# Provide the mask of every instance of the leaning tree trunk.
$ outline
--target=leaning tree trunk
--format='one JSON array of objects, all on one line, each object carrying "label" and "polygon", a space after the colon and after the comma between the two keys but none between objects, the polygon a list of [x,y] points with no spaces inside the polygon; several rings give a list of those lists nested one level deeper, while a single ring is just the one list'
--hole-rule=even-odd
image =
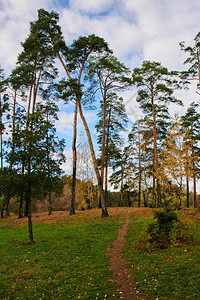
[{"label": "leaning tree trunk", "polygon": [[[102,182],[98,167],[93,145],[90,132],[85,118],[83,113],[81,104],[79,96],[77,94],[76,102],[77,100],[79,111],[79,113],[85,129],[87,135],[89,147],[90,147],[91,155],[92,158],[95,171],[97,180],[99,193],[101,198],[102,217],[104,217],[108,216],[107,208],[106,207],[105,203],[105,199]],[[71,80],[71,76],[68,69],[58,51],[57,54],[57,55],[66,73],[69,80]],[[88,57],[91,52],[90,50],[85,56],[79,75],[78,82],[80,85],[80,82],[84,66]],[[55,44],[52,38],[52,42],[53,46]]]},{"label": "leaning tree trunk", "polygon": [[68,214],[72,215],[75,214],[75,197],[76,179],[76,174],[77,158],[76,147],[77,129],[77,114],[78,108],[78,104],[77,100],[75,104],[74,119],[74,128],[73,141],[72,145],[73,159],[73,168],[72,183],[71,198],[71,202],[70,213]]},{"label": "leaning tree trunk", "polygon": [[90,147],[91,155],[93,162],[94,167],[97,179],[99,194],[100,192],[102,211],[102,217],[104,217],[108,216],[107,207],[106,209],[103,187],[101,179],[96,158],[92,141],[90,132],[85,118],[83,114],[81,103],[79,98],[78,102],[78,106],[80,115],[82,121],[87,135],[89,147]]}]

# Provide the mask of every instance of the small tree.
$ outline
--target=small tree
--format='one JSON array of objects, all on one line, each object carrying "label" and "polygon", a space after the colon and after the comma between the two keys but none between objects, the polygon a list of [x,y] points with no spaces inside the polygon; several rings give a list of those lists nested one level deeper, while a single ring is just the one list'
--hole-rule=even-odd
[{"label": "small tree", "polygon": [[182,199],[181,194],[182,192],[183,178],[189,176],[193,176],[194,172],[193,168],[193,164],[196,159],[192,152],[193,142],[190,135],[188,130],[184,131],[180,124],[180,121],[177,117],[168,132],[167,140],[163,143],[163,147],[161,151],[161,155],[160,164],[159,168],[158,168],[156,176],[162,180],[169,183],[171,181],[175,183],[178,187],[178,194],[179,202],[178,207],[181,208],[182,204]]}]

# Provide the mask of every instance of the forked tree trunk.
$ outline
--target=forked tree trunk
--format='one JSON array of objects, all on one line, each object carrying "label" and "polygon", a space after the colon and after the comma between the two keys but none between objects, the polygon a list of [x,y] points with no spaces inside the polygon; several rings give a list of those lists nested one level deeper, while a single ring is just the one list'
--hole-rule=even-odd
[{"label": "forked tree trunk", "polygon": [[[76,100],[78,105],[79,113],[85,129],[87,135],[89,147],[90,147],[91,155],[92,158],[95,171],[98,185],[98,188],[101,200],[102,216],[103,217],[109,216],[108,215],[107,209],[105,203],[105,199],[101,177],[99,171],[97,162],[91,137],[91,136],[86,120],[83,113],[81,104],[80,100],[81,99],[77,96]],[[57,55],[66,73],[69,80],[71,80],[71,76],[62,58],[59,53],[58,51],[57,54]],[[90,50],[85,56],[79,75],[78,82],[80,84],[81,77],[83,70],[85,64],[88,57],[90,53]],[[54,42],[52,38],[52,43],[54,46]]]}]

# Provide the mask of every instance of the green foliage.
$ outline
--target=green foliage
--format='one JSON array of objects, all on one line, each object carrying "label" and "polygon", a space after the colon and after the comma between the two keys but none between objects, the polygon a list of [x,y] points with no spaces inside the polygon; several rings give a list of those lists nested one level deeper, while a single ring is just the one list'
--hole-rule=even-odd
[{"label": "green foliage", "polygon": [[185,245],[191,245],[195,244],[193,234],[191,229],[193,224],[189,220],[184,218],[179,220],[177,213],[168,206],[162,211],[153,210],[154,214],[154,222],[149,223],[147,227],[143,232],[137,243],[137,250],[144,252],[153,252],[162,249],[166,249],[170,247],[179,247]]},{"label": "green foliage", "polygon": [[162,249],[166,248],[171,244],[172,240],[172,234],[175,227],[175,224],[178,220],[177,214],[173,211],[170,207],[166,206],[163,211],[159,211],[153,210],[154,214],[155,222],[150,224],[149,225],[147,231],[150,235],[150,243],[154,243],[158,245],[158,247]]}]

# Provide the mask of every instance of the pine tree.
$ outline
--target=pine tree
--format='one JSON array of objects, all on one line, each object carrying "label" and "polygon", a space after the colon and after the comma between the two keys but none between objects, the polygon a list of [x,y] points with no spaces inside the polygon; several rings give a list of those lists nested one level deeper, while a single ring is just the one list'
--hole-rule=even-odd
[{"label": "pine tree", "polygon": [[[158,122],[157,118],[161,115],[168,118],[168,105],[171,103],[175,103],[182,104],[182,102],[173,96],[174,89],[179,87],[178,81],[171,77],[177,73],[175,72],[169,72],[167,68],[163,67],[160,63],[156,62],[144,61],[141,68],[134,68],[132,76],[132,84],[136,85],[138,89],[138,95],[137,100],[144,112],[152,116],[153,124],[154,148],[154,171],[158,170],[159,165],[158,152]],[[157,206],[161,206],[161,196],[160,183],[157,177]]]},{"label": "pine tree", "polygon": [[90,62],[88,75],[90,80],[92,83],[87,95],[92,95],[93,98],[99,89],[102,99],[102,117],[101,148],[101,179],[103,184],[104,180],[104,176],[106,148],[106,132],[107,128],[106,121],[109,117],[109,110],[107,107],[110,100],[111,103],[111,99],[112,94],[123,90],[127,87],[127,83],[125,80],[125,76],[127,76],[129,72],[128,68],[125,67],[117,58],[112,55],[107,55],[96,58]]},{"label": "pine tree", "polygon": [[[60,26],[58,25],[59,17],[54,11],[50,13],[41,8],[38,12],[38,19],[36,22],[37,26],[39,26],[41,31],[45,33],[45,35],[48,39],[48,43],[53,47],[54,52],[60,61],[66,73],[69,82],[76,82],[78,92],[75,99],[78,110],[86,132],[96,175],[100,194],[102,199],[102,215],[103,217],[108,215],[105,203],[102,184],[94,149],[89,128],[83,112],[81,100],[82,80],[82,76],[86,69],[87,63],[91,55],[110,51],[107,44],[103,39],[96,36],[94,34],[87,37],[80,37],[72,43],[73,44],[68,48],[64,40]],[[76,134],[75,125],[74,127],[74,134]]]},{"label": "pine tree", "polygon": [[[197,112],[197,108],[199,107],[199,104],[192,102],[187,110],[186,114],[185,115],[181,117],[181,123],[185,130],[188,131],[191,138],[193,142],[192,151],[192,155],[196,156],[197,158],[198,159],[194,162],[193,160],[193,164],[192,169],[197,171],[193,173],[193,187],[194,193],[193,191],[194,196],[193,203],[194,203],[194,207],[197,207],[196,185],[196,175],[198,171],[199,173],[199,167],[200,159],[199,161],[200,153],[199,143],[200,139],[200,113]],[[187,206],[189,206],[189,185],[187,181]]]},{"label": "pine tree", "polygon": [[[102,99],[101,104],[101,109],[98,115],[100,119],[99,120],[96,126],[96,129],[98,133],[98,143],[100,146],[100,150],[103,154],[102,148],[104,144],[103,139],[104,133],[105,135],[105,160],[105,178],[102,179],[105,183],[105,195],[106,203],[108,200],[108,168],[113,165],[118,158],[120,150],[123,145],[123,139],[121,135],[126,129],[127,124],[128,120],[126,113],[125,105],[124,105],[122,97],[118,97],[115,93],[107,94],[107,98],[105,102]],[[105,118],[105,134],[104,132],[103,120]],[[101,169],[102,167],[102,154],[100,159],[101,163]]]},{"label": "pine tree", "polygon": [[200,87],[200,32],[195,36],[194,41],[194,46],[185,46],[185,41],[180,42],[179,44],[181,48],[181,50],[189,54],[188,58],[184,61],[184,64],[190,64],[190,66],[188,70],[184,71],[182,71],[180,75],[182,79],[187,80],[186,83],[189,83],[191,79],[192,80],[197,80],[198,82],[197,86]]}]

